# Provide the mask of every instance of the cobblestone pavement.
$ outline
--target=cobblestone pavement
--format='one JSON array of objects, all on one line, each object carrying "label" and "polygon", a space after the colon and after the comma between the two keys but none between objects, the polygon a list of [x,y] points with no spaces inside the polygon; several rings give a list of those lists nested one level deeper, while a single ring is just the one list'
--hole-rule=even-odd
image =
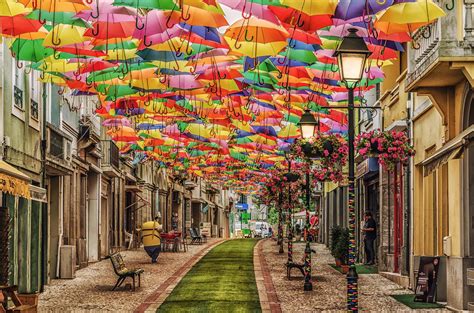
[{"label": "cobblestone pavement", "polygon": [[175,253],[169,252],[161,253],[156,264],[151,264],[149,256],[141,249],[122,252],[125,264],[129,268],[141,268],[145,271],[142,275],[141,286],[134,293],[124,284],[132,282],[128,278],[123,285],[115,291],[111,291],[117,279],[112,267],[110,260],[106,259],[76,271],[76,278],[69,280],[60,279],[52,280],[50,284],[45,287],[45,291],[39,296],[39,312],[102,312],[106,311],[121,312],[133,312],[143,301],[166,281],[178,270],[202,250],[217,241],[211,238],[206,245],[190,245],[188,251]]},{"label": "cobblestone pavement", "polygon": [[[286,245],[284,254],[279,254],[276,242],[272,240],[264,240],[263,245],[263,254],[268,265],[281,308],[283,312],[326,312],[345,311],[346,295],[346,277],[327,264],[334,263],[334,259],[324,245],[316,244],[311,245],[317,251],[313,257],[313,291],[308,293],[303,292],[303,280],[297,270],[292,270],[292,280],[288,281],[286,277],[286,269],[284,265],[287,260]],[[378,274],[368,274],[359,276],[359,310],[367,312],[406,312],[415,311],[393,299],[390,295],[412,293]],[[304,244],[294,244],[294,260],[299,262],[303,259]],[[437,309],[435,310],[416,310],[416,312],[449,312],[445,310]]]}]

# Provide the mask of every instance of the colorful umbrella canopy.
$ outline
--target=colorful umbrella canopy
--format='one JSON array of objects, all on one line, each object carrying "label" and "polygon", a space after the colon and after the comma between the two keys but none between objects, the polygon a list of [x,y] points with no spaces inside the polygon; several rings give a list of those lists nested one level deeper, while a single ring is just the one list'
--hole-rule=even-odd
[{"label": "colorful umbrella canopy", "polygon": [[[397,57],[403,47],[400,43],[411,41],[412,32],[445,14],[432,0],[304,0],[86,0],[0,0],[0,30],[19,66],[24,64],[33,70],[41,72],[40,80],[71,89],[74,96],[97,96],[97,112],[110,138],[116,142],[122,154],[130,156],[134,163],[152,160],[159,165],[205,178],[244,193],[262,192],[261,185],[287,167],[285,156],[293,142],[300,137],[298,124],[305,109],[309,109],[319,121],[320,133],[336,133],[346,136],[347,118],[344,111],[336,108],[347,104],[347,88],[341,83],[334,51],[349,28],[356,28],[359,36],[364,38],[371,53],[361,82],[356,91],[356,103],[364,104],[364,94],[383,79],[383,67]],[[302,166],[302,160],[294,159],[291,166]]]}]

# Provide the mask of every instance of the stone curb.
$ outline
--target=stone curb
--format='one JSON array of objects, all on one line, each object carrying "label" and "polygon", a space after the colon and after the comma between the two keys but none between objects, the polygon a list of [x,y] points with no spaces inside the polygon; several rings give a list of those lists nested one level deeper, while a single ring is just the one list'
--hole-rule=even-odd
[{"label": "stone curb", "polygon": [[263,239],[265,240],[260,240],[254,248],[254,269],[255,275],[259,296],[261,308],[263,313],[280,313],[282,312],[276,291],[274,287],[273,283],[267,263],[263,255],[263,241],[269,239]]}]

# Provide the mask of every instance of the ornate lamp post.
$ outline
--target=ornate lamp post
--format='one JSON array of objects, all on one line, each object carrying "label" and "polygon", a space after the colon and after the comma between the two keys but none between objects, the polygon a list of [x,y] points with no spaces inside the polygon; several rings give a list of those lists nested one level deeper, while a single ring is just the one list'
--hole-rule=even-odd
[{"label": "ornate lamp post", "polygon": [[348,185],[349,191],[348,198],[349,238],[348,262],[349,270],[347,274],[347,309],[350,311],[358,311],[358,276],[355,266],[356,251],[355,232],[355,225],[356,221],[354,201],[355,195],[354,193],[355,185],[354,169],[355,171],[354,150],[354,89],[361,80],[365,66],[367,58],[371,54],[363,38],[359,37],[355,28],[348,28],[349,36],[345,36],[334,54],[338,59],[339,70],[341,78],[348,89],[348,137],[349,153],[348,157],[349,167]]},{"label": "ornate lamp post", "polygon": [[[306,176],[306,215],[305,238],[306,239],[305,256],[304,268],[305,276],[304,291],[312,291],[313,287],[312,285],[311,266],[311,248],[308,234],[310,222],[309,218],[310,202],[310,196],[311,192],[310,187],[310,175],[308,170]],[[314,117],[311,113],[309,109],[306,109],[299,123],[301,137],[304,139],[308,139],[314,136],[318,123]],[[305,155],[307,156],[307,161],[309,164],[310,160],[309,155]]]}]

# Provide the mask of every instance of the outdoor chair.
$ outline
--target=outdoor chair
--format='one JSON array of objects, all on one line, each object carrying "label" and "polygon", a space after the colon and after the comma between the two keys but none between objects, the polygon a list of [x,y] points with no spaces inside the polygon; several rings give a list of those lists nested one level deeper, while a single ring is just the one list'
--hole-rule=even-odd
[{"label": "outdoor chair", "polygon": [[125,265],[121,253],[116,253],[109,256],[115,273],[118,277],[117,283],[115,285],[112,290],[114,290],[122,285],[122,284],[127,277],[131,277],[133,281],[133,291],[135,291],[135,278],[138,277],[138,286],[140,287],[141,283],[141,279],[140,275],[145,271],[139,268],[135,269],[127,269]]},{"label": "outdoor chair", "polygon": [[201,244],[202,242],[202,237],[198,235],[195,229],[193,228],[189,228],[189,230],[191,238],[191,244]]},{"label": "outdoor chair", "polygon": [[[287,271],[287,277],[289,281],[291,278],[291,271],[293,268],[297,268],[301,272],[304,277],[305,275],[304,270],[304,266],[305,256],[304,253],[302,259],[301,263],[293,262],[288,262],[286,263]],[[316,253],[316,251],[312,249],[311,250],[312,253]]]},{"label": "outdoor chair", "polygon": [[199,229],[200,228],[195,228],[195,232],[200,238],[201,236],[201,240],[204,242],[207,242],[207,236],[202,234]]},{"label": "outdoor chair", "polygon": [[[0,312],[26,312],[28,313],[33,312],[37,312],[37,305],[33,305],[23,304],[22,303],[17,294],[17,286],[0,286],[0,290],[2,294],[3,298],[3,303],[0,302]],[[11,299],[11,303],[13,303],[13,307],[8,307],[9,299]]]}]

